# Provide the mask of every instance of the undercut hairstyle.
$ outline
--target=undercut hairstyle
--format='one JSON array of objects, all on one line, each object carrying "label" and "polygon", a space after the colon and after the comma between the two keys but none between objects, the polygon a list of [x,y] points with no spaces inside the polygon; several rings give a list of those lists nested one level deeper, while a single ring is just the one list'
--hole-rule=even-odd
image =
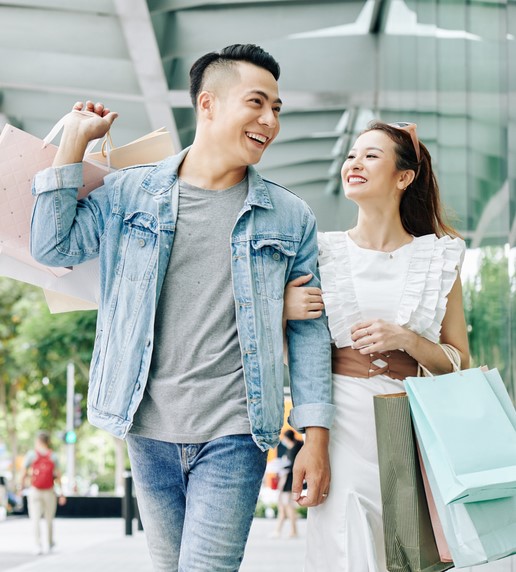
[{"label": "undercut hairstyle", "polygon": [[197,97],[204,87],[207,79],[211,71],[222,70],[229,72],[235,72],[235,63],[242,62],[249,63],[262,68],[270,72],[277,82],[280,75],[280,68],[278,62],[267,52],[257,45],[251,44],[235,44],[224,48],[219,52],[211,52],[198,59],[192,66],[190,70],[190,95],[194,109],[197,107]]},{"label": "undercut hairstyle", "polygon": [[430,153],[424,144],[419,139],[420,151],[420,161],[418,162],[412,140],[408,132],[380,121],[372,121],[363,133],[375,130],[383,132],[395,143],[396,167],[398,171],[413,170],[416,174],[415,178],[403,193],[400,204],[400,213],[402,225],[406,231],[416,237],[433,233],[440,237],[447,235],[454,237],[461,236],[446,220],[446,216],[440,198],[439,186],[433,169]]}]

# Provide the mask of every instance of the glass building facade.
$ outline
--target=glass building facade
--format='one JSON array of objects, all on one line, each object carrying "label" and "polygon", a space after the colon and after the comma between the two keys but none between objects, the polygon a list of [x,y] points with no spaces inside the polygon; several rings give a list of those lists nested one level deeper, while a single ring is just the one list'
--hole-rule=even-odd
[{"label": "glass building facade", "polygon": [[[378,117],[386,121],[409,121],[417,123],[419,138],[430,148],[443,199],[451,223],[465,239],[468,247],[462,273],[465,306],[473,364],[499,368],[514,400],[516,396],[516,42],[516,1],[393,0],[383,4],[383,13],[378,16],[379,29],[369,36],[367,69],[363,70],[364,54],[349,52],[341,54],[342,58],[356,59],[357,66],[343,82],[352,81],[360,73],[360,91],[354,94],[354,105],[345,109],[340,139],[332,148],[334,181],[329,180],[325,193],[305,192],[304,196],[315,210],[321,230],[342,230],[353,225],[356,210],[343,196],[338,174],[349,145],[371,118]],[[303,195],[304,187],[300,185],[298,191]]]},{"label": "glass building facade", "polygon": [[[449,209],[455,225],[467,241],[468,249],[462,272],[465,306],[474,365],[498,367],[514,398],[516,393],[516,40],[516,1],[482,1],[456,2],[448,0],[422,0],[413,2],[392,2],[390,16],[379,44],[376,113],[386,120],[403,118],[417,122],[420,138],[427,144],[435,162],[445,204]],[[399,11],[397,15],[392,11],[396,5]]]}]

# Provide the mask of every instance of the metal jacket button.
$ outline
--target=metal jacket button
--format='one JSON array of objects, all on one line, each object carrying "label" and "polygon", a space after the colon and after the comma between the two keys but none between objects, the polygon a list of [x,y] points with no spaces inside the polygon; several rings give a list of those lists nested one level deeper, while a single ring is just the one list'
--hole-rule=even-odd
[{"label": "metal jacket button", "polygon": [[139,241],[138,242],[140,247],[144,247],[145,245],[145,240],[143,239],[139,239]]},{"label": "metal jacket button", "polygon": [[280,259],[280,254],[276,252],[275,252],[272,257],[276,261]]}]

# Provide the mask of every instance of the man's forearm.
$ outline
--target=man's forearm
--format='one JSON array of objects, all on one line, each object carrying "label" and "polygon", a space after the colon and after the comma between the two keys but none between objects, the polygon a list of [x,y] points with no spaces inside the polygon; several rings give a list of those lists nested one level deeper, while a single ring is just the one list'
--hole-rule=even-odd
[{"label": "man's forearm", "polygon": [[57,167],[70,164],[82,162],[89,140],[79,133],[79,126],[66,126],[63,132],[60,144],[52,165],[53,167]]},{"label": "man's forearm", "polygon": [[329,429],[322,427],[313,426],[311,427],[306,427],[305,432],[305,443],[314,444],[312,445],[324,447],[325,445],[327,448],[329,441]]}]

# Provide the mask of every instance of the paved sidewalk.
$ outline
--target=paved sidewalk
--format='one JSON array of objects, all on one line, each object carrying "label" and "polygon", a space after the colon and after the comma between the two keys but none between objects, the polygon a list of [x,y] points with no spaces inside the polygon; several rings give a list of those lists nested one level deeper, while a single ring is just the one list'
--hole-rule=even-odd
[{"label": "paved sidewalk", "polygon": [[[0,572],[153,572],[148,555],[143,532],[137,531],[135,525],[133,536],[124,536],[124,522],[120,519],[72,519],[58,518],[55,522],[56,551],[50,555],[36,556],[33,551],[32,531],[29,520],[25,517],[10,518],[0,523]],[[295,539],[274,539],[269,537],[275,526],[275,521],[264,519],[255,519],[240,572],[301,572],[303,567],[306,521],[298,520],[300,537]]]}]

